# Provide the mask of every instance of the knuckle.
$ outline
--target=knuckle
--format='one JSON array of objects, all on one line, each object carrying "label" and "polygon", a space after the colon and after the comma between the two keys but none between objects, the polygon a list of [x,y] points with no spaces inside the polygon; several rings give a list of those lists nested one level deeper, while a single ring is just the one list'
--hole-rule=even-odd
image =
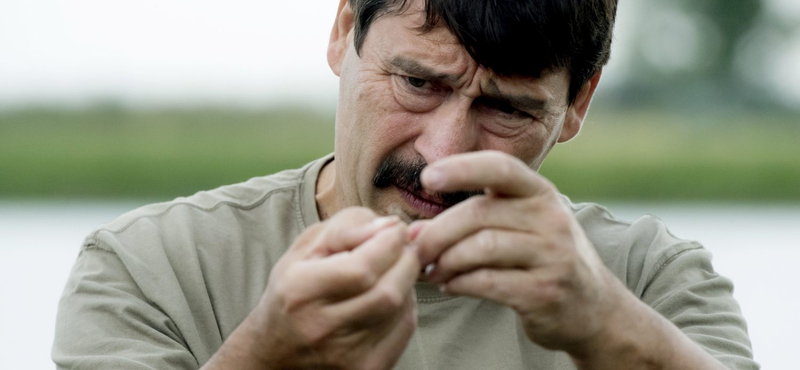
[{"label": "knuckle", "polygon": [[292,244],[289,251],[295,253],[300,250],[304,250],[309,246],[315,243],[319,236],[325,234],[327,224],[323,223],[319,223],[309,227],[298,236]]},{"label": "knuckle", "polygon": [[320,240],[321,243],[331,245],[339,245],[348,247],[352,247],[353,239],[357,238],[359,233],[359,228],[348,225],[343,225],[341,224],[336,227],[330,227]]},{"label": "knuckle", "polygon": [[514,161],[509,158],[505,157],[501,157],[497,162],[498,177],[499,179],[505,181],[509,180],[520,173],[518,165]]},{"label": "knuckle", "polygon": [[323,347],[328,340],[330,336],[331,332],[323,327],[319,326],[313,328],[307,328],[303,336],[304,342],[307,347],[314,348],[318,348]]},{"label": "knuckle", "polygon": [[572,215],[559,207],[553,207],[548,209],[547,208],[549,222],[553,230],[561,234],[570,233],[572,224]]},{"label": "knuckle", "polygon": [[562,273],[573,274],[577,272],[574,263],[579,257],[577,251],[571,243],[563,238],[550,239],[546,244],[546,248],[550,255],[550,262],[557,264]]},{"label": "knuckle", "polygon": [[488,270],[484,269],[479,271],[478,271],[476,276],[477,282],[482,289],[489,291],[495,291],[497,288],[497,282],[493,274]]},{"label": "knuckle", "polygon": [[552,306],[559,307],[563,299],[564,286],[565,282],[563,279],[557,278],[542,281],[537,287],[536,292],[536,298],[543,303]]},{"label": "knuckle", "polygon": [[479,248],[489,255],[496,253],[497,249],[499,248],[498,243],[498,237],[496,232],[492,230],[487,230],[485,229],[480,231],[477,235],[477,240]]},{"label": "knuckle", "polygon": [[296,290],[288,289],[284,289],[281,296],[281,299],[283,303],[284,311],[289,314],[300,311],[304,304],[305,300]]},{"label": "knuckle", "polygon": [[380,233],[385,235],[387,241],[391,246],[395,247],[409,241],[408,234],[407,225],[403,223],[400,223],[390,228],[382,231]]},{"label": "knuckle", "polygon": [[543,202],[539,199],[532,197],[517,203],[525,211],[533,213],[540,213],[543,209]]},{"label": "knuckle", "polygon": [[312,235],[316,235],[324,231],[327,224],[325,223],[319,223],[314,225],[313,225],[306,229],[307,230],[303,232],[303,234]]},{"label": "knuckle", "polygon": [[543,249],[551,253],[555,253],[560,254],[562,251],[562,243],[557,239],[550,237],[548,237],[543,239],[542,243]]},{"label": "knuckle", "polygon": [[568,289],[572,287],[574,282],[575,277],[578,276],[580,268],[573,259],[569,259],[563,265],[562,272],[557,278],[557,282],[559,287]]},{"label": "knuckle", "polygon": [[558,195],[558,190],[556,186],[553,182],[546,178],[542,176],[538,176],[541,180],[541,185],[543,189],[546,193],[551,195],[552,196],[557,199]]},{"label": "knuckle", "polygon": [[305,346],[311,348],[321,348],[334,333],[334,328],[324,320],[305,320],[301,326],[297,329],[300,341]]},{"label": "knuckle", "polygon": [[463,259],[460,252],[455,250],[451,250],[446,252],[441,255],[436,263],[436,269],[439,273],[446,272],[450,270],[455,266],[460,265]]},{"label": "knuckle", "polygon": [[365,290],[371,287],[377,282],[378,276],[366,263],[352,263],[342,270],[342,278],[345,284],[357,287],[362,290]]},{"label": "knuckle", "polygon": [[[347,230],[345,227],[327,227],[318,235],[320,235],[316,242],[326,245],[331,244],[332,241],[341,239],[343,235]],[[332,223],[327,226],[333,225]]]},{"label": "knuckle", "polygon": [[393,287],[382,286],[375,289],[379,289],[376,294],[376,301],[377,305],[381,307],[390,311],[398,309],[402,307],[405,302],[405,298],[403,294]]},{"label": "knuckle", "polygon": [[471,217],[475,220],[480,223],[484,220],[488,213],[491,205],[489,199],[485,197],[477,197],[472,203],[469,209]]},{"label": "knuckle", "polygon": [[292,264],[282,276],[272,278],[270,283],[274,285],[276,295],[282,304],[284,311],[288,313],[294,312],[300,308],[304,304],[306,300],[303,294],[298,290],[293,288],[291,282],[299,278],[298,268]]}]

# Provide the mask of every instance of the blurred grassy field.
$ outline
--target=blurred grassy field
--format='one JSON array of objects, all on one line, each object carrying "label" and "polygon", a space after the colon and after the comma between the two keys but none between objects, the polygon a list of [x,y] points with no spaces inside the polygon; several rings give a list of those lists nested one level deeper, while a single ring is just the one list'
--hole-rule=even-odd
[{"label": "blurred grassy field", "polygon": [[[0,112],[0,198],[130,198],[167,199],[299,166],[333,150],[333,112],[325,114],[299,109],[252,111],[220,109],[133,111],[109,107],[81,110],[32,109]],[[579,138],[554,150],[541,171],[565,193],[578,200],[705,200],[800,201],[800,118],[787,114],[768,114],[745,113],[682,115],[648,112],[622,112],[592,111]]]}]

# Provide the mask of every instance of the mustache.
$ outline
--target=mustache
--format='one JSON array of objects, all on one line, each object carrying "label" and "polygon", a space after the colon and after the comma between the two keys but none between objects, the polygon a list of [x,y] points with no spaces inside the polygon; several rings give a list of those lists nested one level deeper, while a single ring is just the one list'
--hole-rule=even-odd
[{"label": "mustache", "polygon": [[[420,159],[412,161],[404,161],[398,156],[393,154],[384,159],[379,166],[373,179],[373,185],[379,188],[385,188],[394,185],[411,192],[418,194],[422,192],[424,188],[421,182],[421,174],[427,164],[424,160]],[[442,192],[432,193],[437,200],[446,207],[452,206],[473,196],[484,194],[482,190],[474,191]]]}]

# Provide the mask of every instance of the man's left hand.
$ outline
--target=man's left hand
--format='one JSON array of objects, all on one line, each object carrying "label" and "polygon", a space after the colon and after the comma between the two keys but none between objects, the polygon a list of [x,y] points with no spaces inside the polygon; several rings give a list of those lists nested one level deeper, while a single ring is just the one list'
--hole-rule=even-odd
[{"label": "man's left hand", "polygon": [[565,350],[573,355],[588,351],[600,341],[611,322],[623,295],[631,295],[604,265],[569,208],[562,202],[554,185],[516,158],[504,153],[484,151],[451,156],[428,166],[422,175],[423,186],[431,192],[446,192],[484,189],[486,194],[473,197],[452,207],[433,219],[412,224],[412,235],[417,232],[414,241],[419,247],[421,265],[435,264],[428,277],[430,282],[440,284],[446,293],[488,299],[513,308],[520,316],[530,340],[551,349]]}]

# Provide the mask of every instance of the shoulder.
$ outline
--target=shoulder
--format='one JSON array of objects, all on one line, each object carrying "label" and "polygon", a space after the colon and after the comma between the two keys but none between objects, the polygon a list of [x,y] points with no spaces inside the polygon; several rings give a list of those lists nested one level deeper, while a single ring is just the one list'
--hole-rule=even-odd
[{"label": "shoulder", "polygon": [[177,236],[204,230],[210,227],[220,230],[243,227],[246,220],[265,216],[263,209],[278,208],[289,216],[289,221],[302,222],[299,203],[300,191],[306,167],[283,171],[272,175],[253,178],[245,182],[220,187],[212,190],[199,192],[191,196],[177,198],[171,201],[147,205],[122,215],[109,223],[102,225],[88,235],[83,246],[109,249],[109,239],[135,240],[145,238]]},{"label": "shoulder", "polygon": [[565,199],[608,268],[641,300],[674,324],[690,338],[730,368],[743,369],[759,368],[752,360],[751,346],[747,333],[747,326],[738,304],[733,297],[733,282],[714,271],[711,254],[696,241],[681,239],[670,233],[665,224],[655,216],[647,215],[630,222],[618,220],[605,207],[592,203],[574,204]]},{"label": "shoulder", "polygon": [[[71,274],[84,283],[93,280],[96,273],[109,274],[101,280],[140,291],[150,304],[158,307],[182,327],[199,318],[187,318],[187,311],[200,316],[201,326],[225,325],[222,334],[235,327],[232,323],[242,318],[258,300],[262,293],[272,267],[304,227],[300,204],[305,167],[246,181],[162,203],[148,205],[130,212],[98,228],[86,237],[78,259],[95,261],[90,269],[85,263]],[[115,265],[107,261],[119,261]]]},{"label": "shoulder", "polygon": [[[304,167],[246,181],[162,203],[148,205],[127,213],[95,230],[86,238],[70,276],[68,286],[63,296],[60,311],[82,312],[78,326],[85,326],[110,312],[114,313],[109,329],[114,335],[136,337],[138,342],[145,343],[160,333],[174,334],[176,343],[184,343],[200,363],[204,362],[260,300],[274,264],[305,226],[303,201],[308,201],[308,182],[313,182],[309,168],[321,161],[315,161]],[[97,307],[93,312],[85,307]],[[101,308],[96,302],[104,302]]]},{"label": "shoulder", "polygon": [[605,207],[595,203],[573,203],[564,196],[564,201],[571,209],[606,266],[638,296],[642,295],[648,284],[659,275],[664,268],[679,257],[702,258],[710,261],[710,254],[696,241],[679,238],[672,234],[662,220],[652,215],[644,215],[633,221],[624,221],[617,218]]}]

